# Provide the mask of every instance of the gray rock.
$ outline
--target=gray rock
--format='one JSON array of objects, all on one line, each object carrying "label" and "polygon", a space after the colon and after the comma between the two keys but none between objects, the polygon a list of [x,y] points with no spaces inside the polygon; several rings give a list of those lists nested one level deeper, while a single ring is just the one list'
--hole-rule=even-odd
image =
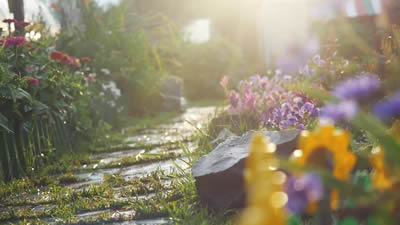
[{"label": "gray rock", "polygon": [[[250,140],[255,132],[250,131],[241,136],[231,136],[217,146],[213,151],[199,159],[194,165],[192,169],[192,174],[196,181],[197,190],[201,200],[213,208],[218,209],[225,209],[240,208],[244,206],[245,200],[244,181],[243,174],[245,161],[248,156]],[[273,143],[277,145],[277,153],[279,157],[287,158],[296,148],[299,131],[293,130],[291,131],[268,131],[264,133],[269,139]]]},{"label": "gray rock", "polygon": [[211,142],[211,143],[214,147],[221,143],[229,138],[234,138],[238,137],[237,135],[233,133],[229,130],[225,128],[223,128],[223,129],[216,138],[212,141]]},{"label": "gray rock", "polygon": [[162,101],[161,110],[164,111],[181,111],[184,103],[183,98],[183,81],[179,78],[171,76],[168,76],[162,80],[162,85],[161,83],[162,91]]}]

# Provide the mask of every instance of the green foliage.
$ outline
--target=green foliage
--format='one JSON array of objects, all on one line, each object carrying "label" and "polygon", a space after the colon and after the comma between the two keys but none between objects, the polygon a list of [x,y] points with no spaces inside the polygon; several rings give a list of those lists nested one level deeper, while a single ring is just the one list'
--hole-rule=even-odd
[{"label": "green foliage", "polygon": [[[153,41],[149,38],[150,32],[144,29],[145,25],[150,21],[137,16],[129,11],[131,5],[129,1],[124,1],[118,6],[112,8],[105,12],[93,3],[85,7],[81,7],[82,25],[83,29],[76,29],[64,32],[59,37],[60,41],[57,47],[62,50],[77,56],[89,56],[94,59],[93,64],[93,73],[96,73],[96,78],[104,81],[115,81],[122,92],[122,97],[127,109],[129,113],[136,114],[141,114],[158,109],[161,100],[160,91],[160,79],[166,74],[162,67],[163,61],[157,47],[158,42]],[[160,17],[158,22],[164,22]],[[111,73],[103,72],[107,70]]]},{"label": "green foliage", "polygon": [[[77,132],[86,132],[94,127],[94,116],[90,114],[90,108],[81,106],[88,106],[92,100],[90,96],[98,96],[98,92],[85,85],[85,73],[79,70],[78,64],[70,64],[78,62],[76,58],[67,56],[69,60],[68,64],[58,60],[51,54],[54,49],[53,44],[55,39],[46,35],[46,30],[37,30],[43,33],[43,37],[39,40],[27,40],[27,43],[20,45],[3,45],[0,49],[0,135],[1,141],[0,146],[2,179],[9,180],[14,177],[19,177],[32,174],[45,163],[48,157],[55,151],[72,151],[73,144],[77,139]],[[31,28],[36,29],[37,25]]]},{"label": "green foliage", "polygon": [[357,220],[355,218],[351,217],[350,217],[348,218],[347,218],[339,222],[338,225],[357,225],[359,224]]},{"label": "green foliage", "polygon": [[187,43],[183,44],[180,56],[181,67],[177,69],[177,74],[183,78],[185,86],[185,93],[189,99],[199,100],[200,99],[207,99],[224,98],[224,92],[219,83],[224,75],[228,76],[233,83],[236,83],[243,78],[247,71],[245,65],[241,65],[242,59],[240,53],[237,48],[226,40],[213,39],[203,43]]}]

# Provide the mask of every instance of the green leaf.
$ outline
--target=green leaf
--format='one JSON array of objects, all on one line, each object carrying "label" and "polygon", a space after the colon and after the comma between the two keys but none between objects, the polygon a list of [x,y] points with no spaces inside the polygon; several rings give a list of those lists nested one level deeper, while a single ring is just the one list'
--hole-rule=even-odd
[{"label": "green leaf", "polygon": [[31,105],[24,105],[24,112],[28,112],[32,110],[33,109]]},{"label": "green leaf", "polygon": [[39,114],[43,114],[47,112],[48,112],[49,108],[47,105],[41,102],[37,101],[35,101],[32,107],[34,111],[34,114],[41,115]]},{"label": "green leaf", "polygon": [[379,225],[376,219],[377,218],[372,217],[368,219],[368,225]]},{"label": "green leaf", "polygon": [[16,97],[19,99],[24,99],[24,98],[30,101],[32,101],[32,98],[30,94],[24,90],[20,88],[17,88],[15,94],[16,92]]},{"label": "green leaf", "polygon": [[6,131],[10,133],[13,133],[13,131],[8,128],[8,121],[7,117],[5,117],[1,112],[0,114],[0,127],[4,129]]},{"label": "green leaf", "polygon": [[353,183],[356,185],[363,187],[365,189],[370,189],[372,188],[370,176],[368,172],[369,171],[363,170],[365,171],[358,171],[354,174]]},{"label": "green leaf", "polygon": [[27,99],[28,101],[32,101],[32,98],[30,94],[24,90],[20,88],[15,88],[15,86],[13,85],[7,85],[7,89],[0,89],[0,95],[2,95],[6,97],[10,97],[13,101],[15,103],[17,99]]},{"label": "green leaf", "polygon": [[73,97],[67,92],[63,90],[60,90],[61,93],[63,97],[70,99],[73,99]]},{"label": "green leaf", "polygon": [[301,225],[303,224],[301,220],[298,216],[294,215],[290,217],[287,223],[289,225]]},{"label": "green leaf", "polygon": [[346,218],[339,223],[337,224],[340,225],[357,225],[359,224],[357,220],[356,219],[352,217],[347,217],[349,218]]},{"label": "green leaf", "polygon": [[14,103],[16,102],[16,98],[15,91],[14,87],[13,87],[10,85],[8,85],[9,93]]}]

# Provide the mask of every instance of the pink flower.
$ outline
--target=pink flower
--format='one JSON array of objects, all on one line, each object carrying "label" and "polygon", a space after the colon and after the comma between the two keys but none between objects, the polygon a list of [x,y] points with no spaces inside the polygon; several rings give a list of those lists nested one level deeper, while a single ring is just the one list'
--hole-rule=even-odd
[{"label": "pink flower", "polygon": [[24,76],[26,77],[22,77],[28,82],[29,85],[35,86],[39,86],[40,83],[39,80],[31,76]]},{"label": "pink flower", "polygon": [[15,21],[15,25],[18,27],[25,27],[30,25],[30,23],[29,22],[19,21]]},{"label": "pink flower", "polygon": [[26,43],[26,39],[25,38],[21,36],[16,36],[18,37],[10,37],[4,40],[0,40],[0,44],[6,43],[4,44],[7,46],[15,46],[19,47]]},{"label": "pink flower", "polygon": [[14,23],[18,21],[14,19],[13,19],[4,19],[3,22],[6,23]]},{"label": "pink flower", "polygon": [[228,77],[226,75],[224,76],[223,77],[220,82],[221,87],[223,87],[226,91],[227,88],[227,84],[228,86],[229,81]]}]

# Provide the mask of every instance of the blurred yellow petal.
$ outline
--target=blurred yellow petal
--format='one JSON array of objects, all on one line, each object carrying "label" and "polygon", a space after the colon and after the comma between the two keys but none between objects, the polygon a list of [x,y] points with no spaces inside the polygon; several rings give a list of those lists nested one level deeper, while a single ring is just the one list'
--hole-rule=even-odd
[{"label": "blurred yellow petal", "polygon": [[340,203],[339,197],[339,193],[336,191],[332,191],[331,194],[331,198],[330,205],[332,210],[337,210],[339,207],[339,201]]},{"label": "blurred yellow petal", "polygon": [[[371,182],[374,187],[378,190],[383,191],[390,189],[394,186],[393,181],[390,179],[388,167],[387,169],[385,163],[385,158],[384,149],[378,146],[379,147],[375,147],[371,152],[371,155],[369,160],[372,167],[373,167],[373,171],[371,173]],[[395,120],[392,125],[391,130],[390,128],[389,133],[399,140],[400,140],[400,120]]]},{"label": "blurred yellow petal", "polygon": [[306,213],[310,214],[311,215],[315,214],[317,211],[319,207],[319,203],[317,201],[313,201],[309,203],[306,209]]},{"label": "blurred yellow petal", "polygon": [[377,189],[381,191],[383,191],[391,188],[393,184],[392,183],[389,178],[385,168],[384,158],[385,158],[384,152],[382,148],[378,147],[377,147],[372,150],[372,153],[369,160],[373,168],[373,170],[371,174],[371,182],[373,186]]},{"label": "blurred yellow petal", "polygon": [[286,225],[286,217],[285,206],[288,200],[287,194],[283,192],[283,185],[286,179],[286,175],[278,170],[279,163],[274,154],[276,146],[272,144],[261,134],[256,134],[253,138],[250,145],[250,150],[248,158],[246,162],[245,177],[245,185],[247,193],[247,203],[248,207],[242,213],[239,219],[239,225],[268,225],[272,224],[277,225]]}]

